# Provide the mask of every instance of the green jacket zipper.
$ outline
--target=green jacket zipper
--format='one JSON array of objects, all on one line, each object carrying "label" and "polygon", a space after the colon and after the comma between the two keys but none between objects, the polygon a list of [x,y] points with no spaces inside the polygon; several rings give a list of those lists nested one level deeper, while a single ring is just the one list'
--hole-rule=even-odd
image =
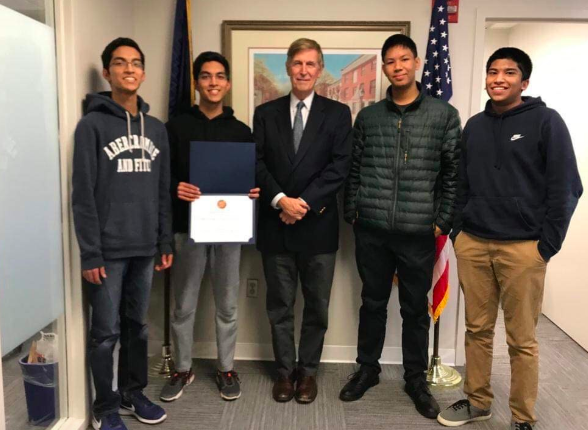
[{"label": "green jacket zipper", "polygon": [[[394,189],[395,189],[393,205],[392,212],[392,223],[391,227],[393,231],[395,229],[395,225],[396,207],[398,199],[398,193],[399,177],[400,167],[401,145],[401,141],[402,129],[401,131],[402,123],[402,117],[400,117],[398,121],[398,126],[397,124],[398,132],[397,147],[395,165],[395,184]],[[407,154],[405,152],[405,159]]]}]

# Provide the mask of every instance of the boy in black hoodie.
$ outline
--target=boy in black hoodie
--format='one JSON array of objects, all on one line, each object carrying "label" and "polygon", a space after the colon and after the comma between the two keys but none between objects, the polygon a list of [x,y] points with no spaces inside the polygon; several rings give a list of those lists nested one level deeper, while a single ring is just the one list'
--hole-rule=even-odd
[{"label": "boy in black hoodie", "polygon": [[468,399],[458,401],[440,414],[437,421],[448,426],[458,426],[469,422],[489,419],[493,396],[490,384],[494,328],[500,301],[503,309],[511,366],[510,406],[512,414],[511,429],[531,429],[536,420],[534,409],[538,387],[538,346],[535,331],[541,307],[547,263],[560,249],[582,189],[571,139],[565,124],[557,112],[546,107],[540,98],[522,97],[521,93],[528,87],[532,64],[527,54],[516,48],[500,48],[487,61],[486,90],[490,97],[485,110],[470,119],[463,131],[458,193],[452,237],[457,258],[459,280],[465,296],[466,337],[465,341],[466,373],[464,389]]},{"label": "boy in black hoodie", "polygon": [[[194,323],[200,289],[206,266],[210,266],[213,292],[216,309],[215,316],[218,356],[218,368],[216,378],[221,397],[226,400],[234,400],[241,396],[240,381],[233,367],[237,330],[237,306],[240,280],[239,271],[241,244],[226,244],[210,245],[194,242],[189,236],[189,204],[199,198],[201,193],[197,186],[189,183],[189,154],[191,141],[254,142],[249,127],[235,118],[231,107],[223,107],[223,99],[230,88],[230,69],[227,59],[216,52],[204,52],[194,60],[193,71],[196,89],[200,96],[200,105],[193,106],[190,110],[171,119],[166,125],[169,133],[171,153],[171,188],[173,207],[173,226],[176,240],[177,258],[172,273],[172,287],[175,299],[174,319],[172,325],[175,346],[176,368],[171,378],[161,391],[160,399],[168,402],[176,400],[182,395],[184,387],[190,384],[194,378],[191,366]],[[249,198],[259,197],[259,188],[250,190]]]},{"label": "boy in black hoodie", "polygon": [[[139,421],[149,424],[159,423],[166,419],[165,411],[145,397],[141,391],[147,386],[147,344],[148,338],[146,321],[154,264],[156,270],[167,269],[172,263],[171,206],[169,192],[169,153],[166,130],[161,122],[147,114],[149,107],[136,93],[145,78],[143,53],[133,39],[119,38],[110,43],[102,53],[103,75],[113,91],[87,95],[85,115],[78,124],[75,134],[72,205],[76,232],[81,253],[84,284],[92,310],[89,350],[89,360],[96,392],[93,408],[93,428],[105,430],[126,430],[119,415],[134,415]],[[118,390],[113,392],[113,349],[120,339]],[[155,266],[155,256],[159,252],[162,261]]]}]

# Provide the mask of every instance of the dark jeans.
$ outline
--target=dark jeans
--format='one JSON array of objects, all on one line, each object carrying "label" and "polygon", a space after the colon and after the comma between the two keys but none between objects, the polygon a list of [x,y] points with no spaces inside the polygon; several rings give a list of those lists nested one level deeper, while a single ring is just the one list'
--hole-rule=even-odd
[{"label": "dark jeans", "polygon": [[403,320],[402,327],[402,345],[404,373],[404,379],[408,382],[418,378],[425,378],[424,373],[427,369],[430,319],[428,311],[428,302],[427,293],[431,289],[435,250],[435,239],[433,233],[424,236],[393,234],[358,226],[355,228],[356,246],[356,259],[359,273],[363,283],[358,339],[358,363],[378,371],[382,370],[379,363],[384,343],[387,317],[387,307],[391,292],[394,273],[397,271],[399,282],[399,294],[400,312]]},{"label": "dark jeans", "polygon": [[320,254],[298,253],[276,254],[262,253],[264,271],[267,284],[267,294],[266,307],[271,326],[273,347],[278,373],[283,376],[289,376],[296,368],[296,352],[294,336],[294,308],[299,274],[304,298],[304,308],[298,354],[298,372],[308,376],[314,376],[319,365],[325,336],[328,326],[328,309],[335,265],[336,253]]},{"label": "dark jeans", "polygon": [[[154,257],[134,257],[104,261],[107,278],[102,279],[102,285],[95,285],[84,281],[92,311],[89,345],[89,359],[96,392],[93,411],[97,418],[119,411],[121,394],[142,390],[147,384],[147,350],[148,336],[146,320],[153,274]],[[119,338],[121,346],[119,352],[118,375],[118,391],[113,391],[113,351]]]}]

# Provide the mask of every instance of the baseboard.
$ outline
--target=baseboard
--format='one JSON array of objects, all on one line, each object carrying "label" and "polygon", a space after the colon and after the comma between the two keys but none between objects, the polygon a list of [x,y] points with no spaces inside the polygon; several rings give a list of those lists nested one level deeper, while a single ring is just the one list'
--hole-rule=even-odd
[{"label": "baseboard", "polygon": [[89,419],[73,418],[68,418],[66,419],[62,419],[57,422],[50,430],[86,430],[89,425]]},{"label": "baseboard", "polygon": [[[237,343],[235,354],[235,360],[250,360],[273,361],[274,359],[272,344]],[[355,345],[349,346],[324,345],[321,362],[334,363],[354,363],[357,356],[357,350]],[[217,358],[217,347],[215,342],[195,342],[192,351],[192,356],[196,358],[214,359]],[[384,347],[380,363],[385,364],[402,364],[402,351],[401,347]],[[451,366],[455,364],[455,349],[440,349],[439,353],[441,357],[442,363]],[[156,344],[157,350],[150,348],[152,354],[160,354],[160,346]],[[431,348],[428,355],[432,355],[432,350]]]}]

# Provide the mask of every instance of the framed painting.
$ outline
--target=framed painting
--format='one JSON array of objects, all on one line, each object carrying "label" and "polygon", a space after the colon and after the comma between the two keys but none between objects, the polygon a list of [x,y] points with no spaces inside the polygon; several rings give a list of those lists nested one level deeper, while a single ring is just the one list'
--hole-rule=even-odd
[{"label": "framed painting", "polygon": [[380,51],[383,43],[390,35],[398,33],[409,35],[410,22],[348,22],[254,21],[224,21],[222,25],[222,51],[231,64],[231,74],[232,88],[225,103],[232,106],[237,117],[251,126],[254,110],[258,105],[290,93],[290,83],[285,67],[287,47],[296,39],[304,37],[316,40],[321,46],[324,56],[324,70],[315,87],[317,94],[337,100],[349,106],[354,120],[360,109],[384,98],[388,82],[382,72]]}]

